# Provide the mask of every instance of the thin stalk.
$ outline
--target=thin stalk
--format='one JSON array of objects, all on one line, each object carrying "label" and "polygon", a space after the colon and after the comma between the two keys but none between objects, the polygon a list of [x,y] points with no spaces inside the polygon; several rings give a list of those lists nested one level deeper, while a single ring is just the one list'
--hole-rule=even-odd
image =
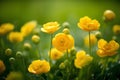
[{"label": "thin stalk", "polygon": [[51,57],[51,52],[52,44],[52,40],[53,34],[50,34],[50,44],[49,55],[49,60],[50,66],[52,64]]},{"label": "thin stalk", "polygon": [[40,53],[39,48],[40,47],[38,43],[36,46],[37,47],[36,50],[37,48],[37,53],[38,59],[41,59],[41,53],[40,55],[39,51]]},{"label": "thin stalk", "polygon": [[[70,74],[69,75],[69,70],[70,66],[67,66],[67,70],[66,68],[67,72],[67,80],[69,80]],[[66,50],[67,54],[66,57],[69,62],[69,54],[68,49]],[[68,65],[71,65],[69,63],[68,61]]]},{"label": "thin stalk", "polygon": [[89,54],[91,54],[91,41],[90,34],[90,30],[89,32]]}]

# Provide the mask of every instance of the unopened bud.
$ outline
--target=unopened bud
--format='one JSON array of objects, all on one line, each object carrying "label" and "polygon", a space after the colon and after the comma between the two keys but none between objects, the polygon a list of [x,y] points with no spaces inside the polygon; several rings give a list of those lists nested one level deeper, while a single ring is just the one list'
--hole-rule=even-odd
[{"label": "unopened bud", "polygon": [[71,53],[72,56],[75,56],[77,51],[76,52],[75,48],[72,48],[70,53]]},{"label": "unopened bud", "polygon": [[23,46],[25,50],[30,50],[31,49],[31,45],[28,43],[24,43],[24,46]]},{"label": "unopened bud", "polygon": [[10,63],[14,63],[15,62],[15,58],[14,57],[10,57],[12,58],[9,58]]},{"label": "unopened bud", "polygon": [[115,36],[113,36],[112,39],[115,40],[118,38]]},{"label": "unopened bud", "polygon": [[33,31],[33,34],[38,35],[39,35],[40,31],[40,29],[39,28],[35,28]]},{"label": "unopened bud", "polygon": [[22,56],[22,52],[18,51],[16,54],[17,57],[21,57]]},{"label": "unopened bud", "polygon": [[70,32],[68,28],[64,28],[63,31],[63,33],[67,34],[71,33]]},{"label": "unopened bud", "polygon": [[6,56],[7,55],[11,55],[12,54],[12,50],[9,48],[8,47],[5,51]]},{"label": "unopened bud", "polygon": [[64,28],[69,28],[70,24],[67,22],[65,22],[62,24]]},{"label": "unopened bud", "polygon": [[104,15],[105,22],[106,21],[113,20],[115,17],[115,13],[111,10],[106,10],[103,15]]},{"label": "unopened bud", "polygon": [[100,31],[97,31],[95,34],[96,38],[98,39],[102,38],[102,35]]},{"label": "unopened bud", "polygon": [[64,62],[65,66],[69,64],[69,61],[66,59]]},{"label": "unopened bud", "polygon": [[33,35],[32,37],[32,41],[37,44],[38,42],[39,44],[40,39],[41,38],[37,35]]},{"label": "unopened bud", "polygon": [[65,69],[65,64],[62,62],[59,66],[60,69]]}]

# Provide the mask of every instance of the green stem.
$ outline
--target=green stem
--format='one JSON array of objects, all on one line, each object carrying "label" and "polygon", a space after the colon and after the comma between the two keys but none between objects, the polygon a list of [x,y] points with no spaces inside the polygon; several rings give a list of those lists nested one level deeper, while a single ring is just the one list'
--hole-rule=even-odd
[{"label": "green stem", "polygon": [[89,32],[89,54],[91,54],[91,43],[90,34],[90,30]]},{"label": "green stem", "polygon": [[[67,69],[67,80],[69,80],[70,75],[69,71],[70,72],[69,70],[70,68],[70,63],[68,62],[68,65],[66,71]],[[68,49],[66,50],[67,54],[66,56],[67,60],[69,61],[69,54]]]},{"label": "green stem", "polygon": [[41,58],[41,56],[39,52],[39,45],[37,43],[36,47],[37,46],[36,50],[37,48],[37,54],[39,60]]},{"label": "green stem", "polygon": [[49,55],[49,60],[50,66],[52,64],[51,57],[51,52],[52,44],[52,40],[53,34],[50,34],[50,44]]},{"label": "green stem", "polygon": [[66,50],[67,52],[67,58],[69,61],[68,49]]}]

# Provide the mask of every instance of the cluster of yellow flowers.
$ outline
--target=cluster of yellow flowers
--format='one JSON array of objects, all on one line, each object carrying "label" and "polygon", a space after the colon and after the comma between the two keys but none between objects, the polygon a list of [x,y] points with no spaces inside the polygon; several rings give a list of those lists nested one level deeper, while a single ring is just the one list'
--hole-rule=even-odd
[{"label": "cluster of yellow flowers", "polygon": [[[31,21],[23,25],[20,32],[16,32],[14,31],[9,33],[9,34],[8,38],[10,42],[17,43],[23,41],[23,40],[25,36],[29,35],[36,26],[37,25],[36,21]],[[9,28],[7,29],[11,28],[9,29],[14,29],[9,27],[11,26],[9,25],[8,26]]]},{"label": "cluster of yellow flowers", "polygon": [[[29,63],[29,67],[28,65],[27,68],[30,73],[38,75],[39,74],[48,73],[51,69],[53,67],[54,61],[56,61],[64,57],[65,56],[67,56],[65,60],[63,62],[59,63],[60,67],[64,68],[66,67],[65,63],[68,65],[74,65],[75,68],[81,69],[87,65],[94,60],[94,57],[91,48],[93,46],[98,42],[97,47],[98,45],[98,51],[97,49],[96,53],[100,58],[105,57],[109,57],[114,55],[117,54],[117,50],[118,50],[120,45],[119,44],[117,41],[113,40],[110,40],[108,43],[106,40],[102,39],[98,39],[95,34],[94,34],[90,32],[95,31],[99,29],[100,28],[100,24],[97,20],[89,18],[88,16],[81,17],[78,23],[78,27],[83,30],[89,32],[89,36],[88,34],[84,39],[84,43],[86,47],[90,50],[88,52],[84,50],[80,50],[80,51],[75,50],[75,41],[73,37],[70,33],[69,28],[65,27],[64,28],[62,32],[55,34],[55,37],[53,34],[58,30],[61,28],[59,23],[57,21],[53,22],[49,22],[42,25],[41,31],[46,33],[50,34],[51,38],[50,41],[50,50],[48,51],[48,55],[49,61],[43,58],[38,57],[38,59],[33,59],[32,62]],[[11,31],[14,29],[14,25],[13,25],[9,23],[1,25],[0,30],[0,37],[2,34],[2,36],[8,33],[9,33],[8,36],[9,41],[13,43],[18,43],[23,41],[24,39],[24,37],[28,36],[36,27],[37,26],[37,22],[35,21],[30,21],[22,26],[19,32]],[[39,35],[34,34],[31,39],[35,45],[38,45],[40,41],[40,39]],[[105,18],[108,20],[110,20],[114,18],[116,16],[109,12],[111,11],[108,11],[104,13]],[[113,28],[113,32],[116,34],[120,34],[120,25],[114,25]],[[4,72],[6,68],[2,60],[0,60],[0,74]],[[28,42],[23,45],[26,50],[30,50],[33,46]],[[16,74],[13,72],[11,72],[6,79],[7,80],[11,80],[10,77],[11,76],[15,77],[15,76],[11,74]],[[5,54],[10,55],[11,55],[11,49],[7,48],[9,49],[6,49]],[[21,75],[21,73],[16,73],[18,77],[22,78]],[[75,52],[76,51],[74,55],[72,52],[73,48],[74,48]],[[72,59],[70,63],[67,63],[67,59],[69,61],[70,59]],[[71,69],[67,67],[67,71],[69,72],[70,71],[68,69],[72,70]],[[109,13],[110,14],[106,16],[107,13]],[[22,55],[20,54],[15,54],[18,55]],[[74,56],[71,58],[71,55]],[[70,53],[71,53],[71,54],[67,54]],[[111,16],[112,14],[112,18]]]}]

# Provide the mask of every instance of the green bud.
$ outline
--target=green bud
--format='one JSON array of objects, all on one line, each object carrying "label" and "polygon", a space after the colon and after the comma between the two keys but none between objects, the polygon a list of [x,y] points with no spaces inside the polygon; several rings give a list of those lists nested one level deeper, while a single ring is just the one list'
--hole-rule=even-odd
[{"label": "green bud", "polygon": [[64,28],[69,28],[70,24],[67,22],[65,22],[62,24]]},{"label": "green bud", "polygon": [[69,61],[66,59],[64,62],[65,66],[69,64]]},{"label": "green bud", "polygon": [[118,38],[115,36],[113,36],[112,39],[115,40]]},{"label": "green bud", "polygon": [[62,62],[59,66],[60,69],[65,69],[65,64]]},{"label": "green bud", "polygon": [[68,28],[64,28],[63,31],[63,33],[68,34],[70,34],[70,32]]},{"label": "green bud", "polygon": [[18,57],[22,57],[22,52],[18,51],[17,50],[16,56]]},{"label": "green bud", "polygon": [[12,58],[9,58],[10,63],[14,63],[15,62],[15,58],[14,57],[10,57]]},{"label": "green bud", "polygon": [[77,78],[76,76],[75,80],[79,80],[78,76]]},{"label": "green bud", "polygon": [[5,51],[6,56],[7,55],[11,55],[12,54],[12,50],[9,48],[8,47]]},{"label": "green bud", "polygon": [[97,31],[95,34],[96,38],[98,39],[102,38],[102,35],[100,31]]},{"label": "green bud", "polygon": [[32,37],[32,41],[36,44],[39,43],[40,39],[41,38],[37,35],[33,35]]},{"label": "green bud", "polygon": [[31,49],[31,45],[28,43],[24,43],[24,46],[23,46],[25,50],[30,50]]},{"label": "green bud", "polygon": [[75,56],[77,51],[76,50],[74,47],[72,50],[71,48],[70,54],[71,52],[72,56]]},{"label": "green bud", "polygon": [[40,29],[39,28],[35,28],[33,31],[33,34],[38,35],[39,35],[40,31]]}]

